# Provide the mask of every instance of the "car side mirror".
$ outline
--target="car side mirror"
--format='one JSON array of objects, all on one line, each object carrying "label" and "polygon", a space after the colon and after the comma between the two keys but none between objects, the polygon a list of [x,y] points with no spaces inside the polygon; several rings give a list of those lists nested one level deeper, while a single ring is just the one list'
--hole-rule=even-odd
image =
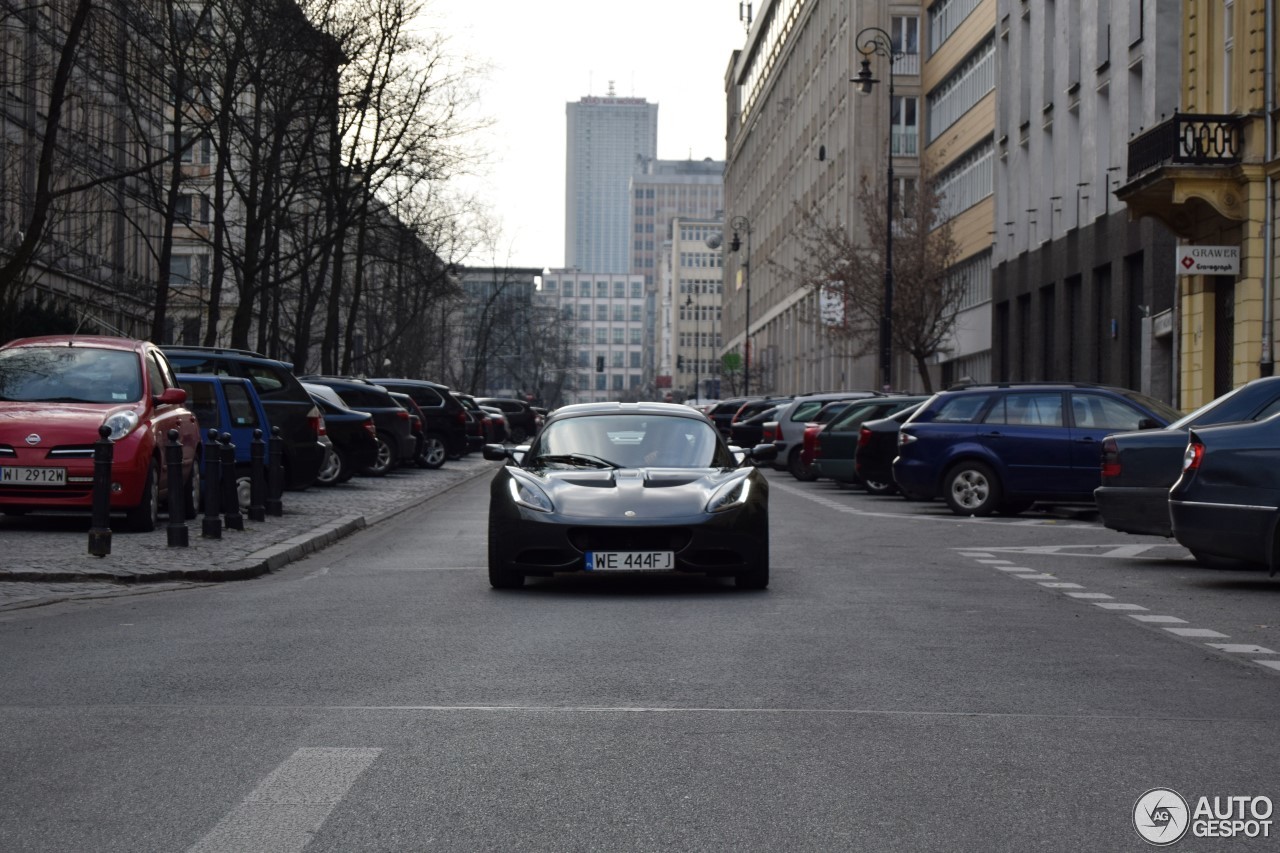
[{"label": "car side mirror", "polygon": [[762,443],[754,446],[751,450],[749,455],[754,461],[765,462],[771,462],[776,460],[778,452],[777,447],[771,443]]},{"label": "car side mirror", "polygon": [[508,448],[501,444],[485,444],[482,451],[484,459],[491,461],[505,461],[511,458]]},{"label": "car side mirror", "polygon": [[1139,420],[1138,425],[1138,430],[1159,429],[1162,425],[1157,421],[1148,417],[1144,417]]},{"label": "car side mirror", "polygon": [[187,399],[187,392],[181,388],[168,388],[154,399],[156,405],[177,405],[185,403]]}]

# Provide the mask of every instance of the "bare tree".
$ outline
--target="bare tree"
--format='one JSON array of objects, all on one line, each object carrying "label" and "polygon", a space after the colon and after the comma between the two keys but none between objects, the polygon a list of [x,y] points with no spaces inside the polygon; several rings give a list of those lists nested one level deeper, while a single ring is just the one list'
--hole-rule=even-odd
[{"label": "bare tree", "polygon": [[[958,308],[965,291],[965,281],[951,272],[959,253],[950,222],[944,219],[943,199],[937,193],[928,170],[924,168],[912,192],[895,205],[893,228],[894,292],[892,326],[894,349],[911,355],[925,391],[933,391],[926,360],[940,350],[953,331]],[[800,211],[796,235],[800,245],[796,267],[782,272],[795,282],[841,308],[837,322],[823,323],[828,333],[846,338],[858,356],[875,351],[884,304],[884,253],[887,218],[887,190],[864,179],[857,200],[866,230],[853,236],[845,225],[828,223],[813,210]]]}]

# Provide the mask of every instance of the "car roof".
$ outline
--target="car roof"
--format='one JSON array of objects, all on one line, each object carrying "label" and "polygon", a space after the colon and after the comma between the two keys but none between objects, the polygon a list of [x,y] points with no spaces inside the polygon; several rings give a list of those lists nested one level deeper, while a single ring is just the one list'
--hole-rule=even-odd
[{"label": "car roof", "polygon": [[242,360],[262,361],[283,366],[292,372],[293,367],[292,363],[269,357],[253,351],[233,348],[196,346],[192,345],[161,345],[160,349],[167,354],[178,355],[186,354],[193,355],[215,355]]},{"label": "car roof", "polygon": [[246,385],[251,389],[253,388],[252,381],[243,377],[237,377],[218,374],[202,374],[176,373],[175,377],[180,383],[185,382],[206,382],[211,384],[216,382]]},{"label": "car roof", "polygon": [[148,345],[148,341],[116,336],[86,335],[68,335],[64,334],[22,338],[4,343],[3,348],[62,346],[78,346],[103,349],[112,349],[124,351],[136,351]]},{"label": "car roof", "polygon": [[420,386],[429,387],[438,391],[450,391],[449,386],[439,383],[427,380],[399,378],[368,378],[368,382],[385,385]]}]

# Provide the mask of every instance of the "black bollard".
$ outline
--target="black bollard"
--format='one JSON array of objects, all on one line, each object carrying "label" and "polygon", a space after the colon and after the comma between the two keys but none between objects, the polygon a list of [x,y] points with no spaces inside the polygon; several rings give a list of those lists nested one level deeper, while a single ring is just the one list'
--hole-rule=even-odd
[{"label": "black bollard", "polygon": [[243,516],[240,509],[238,482],[235,455],[235,446],[231,441],[231,434],[224,432],[220,437],[223,474],[223,507],[224,525],[226,529],[243,531],[245,529]]},{"label": "black bollard", "polygon": [[251,445],[251,479],[249,516],[250,520],[257,522],[265,521],[266,515],[265,504],[267,485],[265,463],[266,443],[263,439],[262,429],[254,429]]},{"label": "black bollard", "polygon": [[[178,430],[170,429],[167,434],[169,443],[165,449],[168,474],[168,515],[169,521],[166,529],[168,547],[189,547],[189,536],[185,516],[184,483],[182,473],[182,456],[183,448]],[[197,476],[193,467],[193,477]]]},{"label": "black bollard", "polygon": [[220,448],[217,442],[218,431],[211,428],[208,432],[208,441],[204,446],[205,474],[203,485],[205,513],[202,524],[202,538],[220,539],[222,535],[222,523],[220,515],[220,498],[222,493]]},{"label": "black bollard", "polygon": [[92,518],[88,541],[88,553],[93,556],[102,557],[110,555],[112,533],[109,525],[110,517],[110,497],[112,477],[113,444],[108,437],[112,430],[103,424],[99,429],[99,439],[94,446],[94,469],[92,489]]},{"label": "black bollard", "polygon": [[269,442],[268,495],[265,507],[267,513],[278,517],[283,515],[282,495],[284,486],[283,451],[283,440],[278,426],[272,426]]}]

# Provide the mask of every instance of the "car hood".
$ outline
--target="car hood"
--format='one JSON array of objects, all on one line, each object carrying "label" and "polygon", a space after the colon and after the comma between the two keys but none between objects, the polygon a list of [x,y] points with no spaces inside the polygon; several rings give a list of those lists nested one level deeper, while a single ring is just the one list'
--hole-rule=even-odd
[{"label": "car hood", "polygon": [[729,480],[749,475],[750,472],[739,469],[691,469],[641,468],[606,470],[570,470],[548,469],[524,472],[532,475],[546,491],[560,514],[583,518],[611,518],[623,516],[628,511],[635,513],[630,519],[652,519],[701,514],[715,490]]},{"label": "car hood", "polygon": [[99,428],[107,417],[118,412],[133,411],[141,417],[143,408],[142,404],[40,403],[13,401],[0,401],[0,444],[21,445],[34,433],[41,437],[40,445],[72,443],[89,444],[97,440]]}]

